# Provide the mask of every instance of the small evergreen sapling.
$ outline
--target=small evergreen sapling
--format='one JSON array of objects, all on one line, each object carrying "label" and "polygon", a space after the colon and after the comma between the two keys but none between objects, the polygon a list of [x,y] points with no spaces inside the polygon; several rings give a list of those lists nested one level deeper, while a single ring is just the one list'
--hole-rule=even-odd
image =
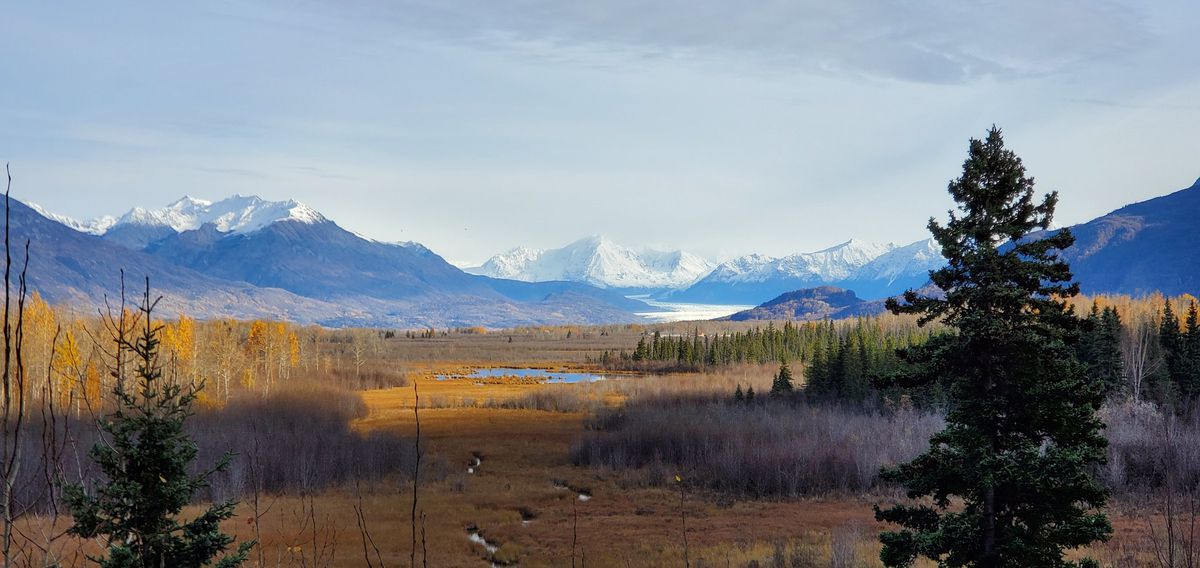
[{"label": "small evergreen sapling", "polygon": [[784,359],[778,372],[775,377],[769,394],[774,397],[782,396],[791,394],[794,390],[794,386],[792,380],[792,374],[786,360]]},{"label": "small evergreen sapling", "polygon": [[178,514],[191,502],[196,492],[207,486],[210,476],[227,468],[231,457],[227,454],[212,470],[196,476],[189,475],[188,468],[197,456],[197,447],[183,429],[201,386],[181,385],[164,379],[158,356],[160,326],[153,324],[151,316],[157,301],[151,303],[148,283],[140,313],[140,330],[133,340],[117,336],[118,348],[129,350],[136,362],[136,385],[131,392],[120,380],[114,392],[116,408],[99,422],[103,438],[89,453],[104,475],[92,491],[79,484],[65,487],[65,501],[76,521],[70,532],[85,539],[99,539],[106,544],[105,556],[91,559],[104,568],[198,568],[208,566],[233,568],[245,561],[255,542],[243,542],[235,553],[217,559],[235,540],[220,531],[219,523],[234,517],[235,502],[215,504],[191,521],[182,521]]}]

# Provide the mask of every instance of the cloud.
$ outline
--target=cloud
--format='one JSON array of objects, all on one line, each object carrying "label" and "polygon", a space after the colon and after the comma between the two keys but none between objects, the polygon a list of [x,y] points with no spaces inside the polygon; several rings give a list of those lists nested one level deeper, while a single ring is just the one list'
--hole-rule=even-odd
[{"label": "cloud", "polygon": [[945,2],[928,0],[908,2],[850,1],[735,2],[704,0],[569,2],[526,0],[514,4],[479,0],[452,2],[410,1],[393,3],[359,2],[360,16],[379,17],[441,38],[527,51],[538,47],[551,59],[565,54],[610,53],[614,49],[644,57],[669,58],[727,53],[745,54],[811,71],[930,83],[964,83],[990,78],[1010,79],[1056,73],[1093,60],[1117,57],[1146,45],[1152,38],[1138,7],[1111,0],[980,2]]}]

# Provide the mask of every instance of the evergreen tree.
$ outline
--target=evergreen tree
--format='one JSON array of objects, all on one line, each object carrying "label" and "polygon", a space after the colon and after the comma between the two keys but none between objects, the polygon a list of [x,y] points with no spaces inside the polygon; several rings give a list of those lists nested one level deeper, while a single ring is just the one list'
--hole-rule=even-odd
[{"label": "evergreen tree", "polygon": [[736,388],[734,395],[734,401],[737,403],[742,403],[746,401],[746,397],[739,382]]},{"label": "evergreen tree", "polygon": [[650,352],[644,336],[639,339],[639,340],[632,357],[633,361],[643,361],[650,358]]},{"label": "evergreen tree", "polygon": [[1164,303],[1164,308],[1159,331],[1159,341],[1163,354],[1167,378],[1175,393],[1181,394],[1186,398],[1196,394],[1187,383],[1186,369],[1187,363],[1185,348],[1184,336],[1181,332],[1179,319],[1174,313],[1170,300],[1166,299]]},{"label": "evergreen tree", "polygon": [[809,368],[806,372],[805,391],[810,394],[817,397],[826,396],[831,392],[829,377],[829,360],[827,355],[828,351],[822,336],[814,350]]},{"label": "evergreen tree", "polygon": [[1184,362],[1181,366],[1183,375],[1183,382],[1187,387],[1186,391],[1194,396],[1196,393],[1200,393],[1200,317],[1196,304],[1193,300],[1189,305],[1184,327],[1185,331],[1181,339],[1181,350]]},{"label": "evergreen tree", "polygon": [[1079,293],[1068,266],[1055,252],[1070,246],[1075,239],[1067,229],[1030,239],[1030,232],[1049,228],[1058,196],[1052,193],[1035,203],[1033,182],[1015,154],[1004,147],[1001,131],[993,126],[984,141],[972,139],[961,177],[948,184],[957,207],[945,226],[931,219],[929,228],[949,262],[945,268],[931,272],[932,282],[945,292],[945,298],[925,297],[908,290],[903,302],[887,301],[891,312],[920,314],[922,325],[939,319],[958,333],[935,335],[928,343],[903,352],[911,366],[893,381],[911,386],[941,382],[948,391],[947,427],[931,439],[931,448],[912,462],[884,471],[884,479],[905,485],[909,498],[929,500],[875,511],[879,520],[901,525],[901,531],[883,533],[881,558],[887,566],[908,566],[921,555],[947,566],[973,566],[989,568],[1096,566],[1095,561],[1069,562],[1062,552],[1108,538],[1112,528],[1101,510],[1107,498],[1107,490],[1092,477],[1093,466],[1103,461],[1106,444],[1096,412],[1104,398],[1099,384],[1088,379],[1075,351],[1082,322],[1062,299]]},{"label": "evergreen tree", "polygon": [[[106,556],[92,559],[105,568],[197,568],[209,565],[234,542],[232,537],[221,532],[218,524],[233,517],[235,503],[214,504],[191,521],[181,522],[178,515],[198,491],[207,487],[210,474],[224,470],[230,461],[228,455],[209,473],[191,477],[187,470],[196,457],[197,447],[184,431],[184,425],[200,387],[184,386],[164,379],[158,356],[160,327],[153,324],[148,284],[144,301],[140,308],[142,329],[133,341],[118,337],[121,349],[128,349],[135,359],[137,384],[133,393],[119,382],[115,391],[116,409],[98,423],[107,440],[96,444],[90,454],[104,476],[92,492],[81,485],[67,486],[64,499],[76,521],[69,531],[85,539],[100,539],[106,545]],[[218,568],[232,568],[244,562],[255,542],[245,542],[232,554],[215,561]]]},{"label": "evergreen tree", "polygon": [[1096,377],[1104,384],[1108,393],[1117,391],[1125,386],[1125,374],[1124,361],[1121,348],[1121,342],[1123,325],[1116,308],[1109,307],[1104,310],[1101,317],[1100,325],[1102,330],[1097,342],[1097,354],[1095,364]]},{"label": "evergreen tree", "polygon": [[1121,320],[1115,308],[1108,307],[1101,310],[1098,302],[1094,302],[1085,323],[1078,347],[1079,358],[1088,366],[1088,376],[1104,385],[1106,394],[1116,392],[1124,386],[1124,364],[1121,353]]},{"label": "evergreen tree", "polygon": [[781,363],[780,368],[774,379],[770,393],[771,396],[779,396],[791,394],[794,389],[792,378],[792,374],[786,360]]},{"label": "evergreen tree", "polygon": [[746,392],[745,399],[745,403],[753,403],[755,398],[755,392],[752,386],[749,386]]}]

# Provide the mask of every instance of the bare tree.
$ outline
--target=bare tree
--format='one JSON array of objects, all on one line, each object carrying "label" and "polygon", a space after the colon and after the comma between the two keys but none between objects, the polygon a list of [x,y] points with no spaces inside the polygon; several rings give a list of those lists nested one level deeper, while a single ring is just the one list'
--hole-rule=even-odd
[{"label": "bare tree", "polygon": [[375,564],[372,560],[371,552],[373,551],[375,559],[379,568],[386,568],[381,552],[369,530],[369,525],[364,510],[361,489],[357,481],[355,484],[355,490],[357,502],[353,507],[356,516],[356,520],[362,542],[364,560],[368,568],[375,568]]},{"label": "bare tree", "polygon": [[365,339],[362,333],[353,333],[351,336],[351,352],[353,356],[353,362],[355,369],[355,376],[356,380],[360,378],[362,366],[365,364],[365,358],[366,350]]},{"label": "bare tree", "polygon": [[1168,412],[1162,419],[1162,432],[1166,447],[1157,467],[1161,470],[1162,477],[1161,496],[1161,513],[1162,523],[1160,527],[1155,525],[1155,513],[1147,515],[1147,532],[1157,565],[1161,568],[1196,568],[1200,559],[1197,530],[1200,519],[1200,485],[1183,479],[1180,473],[1180,454],[1186,450],[1187,440],[1177,432],[1176,417]]},{"label": "bare tree", "polygon": [[686,488],[684,480],[681,475],[676,475],[675,479],[680,489],[680,509],[683,551],[685,564],[685,568],[690,568],[689,547],[687,537],[686,510],[685,505],[686,501]]},{"label": "bare tree", "polygon": [[413,473],[413,491],[411,517],[412,530],[411,551],[411,555],[410,562],[412,567],[416,568],[417,540],[417,520],[418,498],[421,456],[421,440],[419,406],[419,394],[417,382],[413,381],[414,398],[413,409],[416,429],[415,446],[415,459]]},{"label": "bare tree", "polygon": [[1154,314],[1133,315],[1127,325],[1123,326],[1121,336],[1121,353],[1130,390],[1135,402],[1140,401],[1146,379],[1158,371],[1163,363],[1163,358],[1156,348],[1157,318]]},{"label": "bare tree", "polygon": [[3,392],[3,417],[2,432],[0,473],[3,477],[1,500],[3,526],[0,543],[5,568],[12,566],[13,557],[11,548],[14,530],[13,523],[19,515],[15,501],[14,488],[22,457],[21,437],[26,415],[26,389],[22,349],[24,337],[24,309],[27,290],[26,279],[29,257],[29,240],[25,242],[25,258],[17,280],[16,317],[14,322],[12,315],[12,261],[10,236],[11,220],[10,198],[11,174],[6,164],[6,175],[4,245],[5,250],[3,336],[4,347],[2,388]]},{"label": "bare tree", "polygon": [[578,499],[572,499],[572,529],[571,552],[571,562],[572,568],[576,568],[576,555],[578,531]]},{"label": "bare tree", "polygon": [[257,547],[257,568],[265,568],[265,551],[261,531],[261,519],[267,515],[277,502],[278,497],[274,497],[264,506],[264,473],[261,461],[260,440],[261,436],[258,428],[257,421],[251,423],[252,433],[252,449],[248,459],[250,474],[252,515],[251,519],[255,535],[255,540],[259,543]]},{"label": "bare tree", "polygon": [[298,511],[293,511],[292,525],[297,527],[297,531],[292,540],[293,544],[287,547],[290,562],[303,568],[325,568],[331,566],[336,555],[337,541],[337,525],[331,521],[329,517],[325,517],[323,522],[318,520],[315,496],[311,493],[300,495],[300,506]]}]

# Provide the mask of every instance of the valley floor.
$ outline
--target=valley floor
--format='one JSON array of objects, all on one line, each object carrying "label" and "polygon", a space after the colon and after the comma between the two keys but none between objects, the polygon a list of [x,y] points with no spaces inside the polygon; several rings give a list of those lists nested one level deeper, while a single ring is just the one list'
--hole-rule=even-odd
[{"label": "valley floor", "polygon": [[[421,409],[422,439],[428,444],[433,470],[445,470],[445,478],[420,486],[418,509],[427,513],[425,527],[429,566],[487,566],[492,557],[483,545],[469,540],[469,529],[476,529],[488,543],[498,546],[494,556],[497,563],[516,562],[523,566],[572,566],[572,541],[579,566],[655,566],[684,564],[683,523],[679,493],[668,489],[629,486],[622,475],[573,466],[569,461],[570,444],[585,429],[585,414],[484,408]],[[870,502],[850,499],[779,502],[725,502],[710,495],[685,495],[688,555],[692,565],[735,566],[771,557],[773,544],[798,540],[824,557],[827,535],[838,531],[863,535],[859,556],[866,560],[878,554],[870,542],[878,527],[872,522]],[[364,511],[370,532],[380,549],[385,566],[408,564],[411,541],[411,487],[381,486],[363,489]],[[360,535],[353,511],[357,498],[352,488],[319,495],[314,501],[318,523],[328,517],[325,527],[337,526],[336,566],[365,566]],[[410,436],[415,432],[411,388],[366,392],[371,415],[357,425],[364,430],[394,430]],[[303,508],[298,499],[279,502],[279,512],[264,517],[264,547],[270,559],[295,547],[312,546],[311,535],[295,535],[294,513]],[[460,394],[457,389],[485,389],[457,380],[452,386],[423,380],[424,396]],[[477,455],[481,459],[473,474],[467,472]],[[239,526],[241,538],[251,536]],[[512,393],[521,387],[505,386]]]},{"label": "valley floor", "polygon": [[[667,488],[644,487],[629,475],[574,466],[569,461],[570,444],[586,429],[586,413],[484,408],[423,408],[420,412],[422,441],[428,445],[428,471],[441,478],[421,483],[418,510],[426,515],[423,527],[418,519],[418,565],[422,536],[430,567],[472,567],[511,564],[523,566],[684,566],[684,525],[686,521],[687,556],[691,566],[771,566],[773,557],[782,557],[785,566],[878,566],[877,523],[873,521],[872,505],[884,499],[878,496],[772,501],[736,501],[709,493],[685,494],[681,512],[680,492]],[[373,565],[404,566],[410,563],[412,487],[385,483],[372,487],[346,488],[317,495],[307,506],[300,498],[281,498],[262,519],[262,549],[268,565],[313,565],[311,550],[324,551],[331,566],[368,566],[354,508],[361,498],[367,529],[380,551],[367,551]],[[391,430],[410,436],[415,433],[411,387],[365,392],[371,415],[356,425],[364,431]],[[518,396],[532,385],[478,385],[465,381],[422,380],[417,383],[424,397],[478,396],[479,389],[491,389],[489,396]],[[1116,515],[1120,542],[1138,541],[1143,529],[1128,518]],[[253,537],[245,520],[235,525],[240,539]],[[254,515],[244,503],[239,520]],[[306,515],[316,520],[316,528],[301,522]],[[492,551],[470,536],[475,531]]]},{"label": "valley floor", "polygon": [[[570,462],[570,446],[588,431],[591,411],[558,412],[498,407],[546,389],[564,389],[597,406],[617,406],[629,395],[692,389],[730,391],[736,382],[767,390],[772,369],[753,365],[710,375],[612,379],[590,384],[540,384],[514,381],[483,384],[467,379],[437,380],[439,373],[466,369],[462,363],[430,363],[408,374],[420,392],[420,433],[426,456],[416,507],[416,566],[439,567],[610,567],[879,566],[877,534],[883,527],[875,522],[871,506],[889,500],[886,494],[786,500],[747,501],[705,491],[679,492],[675,483],[649,485],[642,474],[576,466]],[[247,566],[358,567],[410,567],[413,538],[413,489],[411,484],[388,480],[379,483],[343,486],[311,495],[266,496],[241,500],[237,516],[225,526],[240,540],[261,539]],[[363,391],[368,413],[353,425],[363,433],[385,431],[411,438],[416,434],[413,387]],[[1123,512],[1112,512],[1117,531],[1116,544],[1100,546],[1091,554],[1110,560],[1104,566],[1148,566],[1145,522]],[[32,522],[26,530],[50,532],[43,522]],[[580,367],[578,359],[566,356],[558,365]],[[85,566],[71,551],[65,566]],[[535,365],[552,366],[544,358]]]}]

